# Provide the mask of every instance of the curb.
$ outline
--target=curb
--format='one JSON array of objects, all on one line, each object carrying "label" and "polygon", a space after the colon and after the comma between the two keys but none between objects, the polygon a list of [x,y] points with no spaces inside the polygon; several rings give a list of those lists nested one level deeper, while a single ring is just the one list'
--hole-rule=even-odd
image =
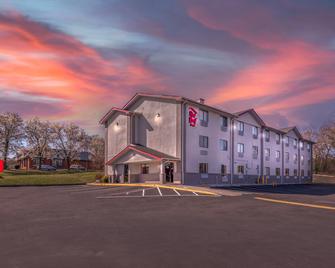
[{"label": "curb", "polygon": [[87,185],[96,186],[109,186],[114,187],[112,186],[123,187],[150,187],[148,188],[157,187],[167,189],[172,189],[189,192],[193,192],[201,194],[211,195],[216,196],[220,196],[220,194],[213,192],[201,190],[193,189],[189,187],[187,187],[169,186],[160,184],[140,183],[123,184],[121,183],[87,183]]},{"label": "curb", "polygon": [[16,184],[10,185],[1,185],[0,183],[0,188],[3,187],[40,187],[57,186],[71,186],[86,185],[86,183],[74,183],[70,184],[22,184],[14,185]]}]

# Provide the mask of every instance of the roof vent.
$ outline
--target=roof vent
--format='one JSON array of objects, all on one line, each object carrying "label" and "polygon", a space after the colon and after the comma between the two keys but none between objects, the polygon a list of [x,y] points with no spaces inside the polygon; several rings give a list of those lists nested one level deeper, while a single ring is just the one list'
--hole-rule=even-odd
[{"label": "roof vent", "polygon": [[205,99],[201,98],[199,98],[198,101],[198,103],[203,104],[205,104]]}]

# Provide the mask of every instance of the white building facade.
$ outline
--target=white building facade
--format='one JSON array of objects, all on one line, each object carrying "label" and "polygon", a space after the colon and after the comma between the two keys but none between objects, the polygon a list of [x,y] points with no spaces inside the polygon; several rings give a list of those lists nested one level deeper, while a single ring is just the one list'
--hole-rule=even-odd
[{"label": "white building facade", "polygon": [[112,108],[99,122],[105,126],[106,151],[106,165],[105,172],[111,182],[132,183],[142,182],[177,183],[189,185],[242,185],[265,184],[306,183],[312,181],[312,142],[304,139],[296,127],[279,130],[266,125],[256,112],[252,109],[233,114],[207,105],[202,100],[196,101],[178,96],[142,94],[138,93],[122,108]]}]

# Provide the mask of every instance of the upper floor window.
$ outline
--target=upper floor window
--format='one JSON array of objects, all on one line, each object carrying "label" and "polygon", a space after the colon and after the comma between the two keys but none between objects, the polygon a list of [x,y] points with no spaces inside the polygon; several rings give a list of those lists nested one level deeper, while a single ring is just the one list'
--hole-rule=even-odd
[{"label": "upper floor window", "polygon": [[301,140],[300,145],[301,150],[304,150],[304,142],[302,141]]},{"label": "upper floor window", "polygon": [[199,138],[199,146],[203,148],[208,148],[208,138],[209,137],[200,135]]},{"label": "upper floor window", "polygon": [[237,123],[237,128],[239,135],[243,135],[244,133],[244,123],[239,121]]},{"label": "upper floor window", "polygon": [[287,135],[285,138],[285,144],[288,148],[289,144],[289,138]]},{"label": "upper floor window", "polygon": [[252,153],[253,159],[257,159],[258,157],[258,146],[252,146]]},{"label": "upper floor window", "polygon": [[304,177],[304,169],[302,169],[301,172],[301,177]]},{"label": "upper floor window", "polygon": [[280,144],[280,139],[281,141],[280,135],[281,134],[276,134],[276,144]]},{"label": "upper floor window", "polygon": [[301,163],[303,166],[304,162],[304,156],[301,156]]},{"label": "upper floor window", "polygon": [[238,154],[240,157],[244,155],[244,144],[240,143],[238,143],[237,146],[237,150]]},{"label": "upper floor window", "polygon": [[288,162],[289,162],[289,152],[285,152],[285,161]]},{"label": "upper floor window", "polygon": [[267,148],[265,150],[265,160],[269,161],[270,159],[270,150],[271,149]]},{"label": "upper floor window", "polygon": [[297,143],[298,143],[297,139],[294,139],[293,142],[294,149],[295,148],[297,147]]},{"label": "upper floor window", "polygon": [[252,132],[253,138],[257,139],[258,137],[258,127],[253,126],[252,128]]},{"label": "upper floor window", "polygon": [[199,114],[200,125],[203,126],[207,127],[208,125],[208,120],[209,116],[208,111],[202,110],[201,111],[200,109]]},{"label": "upper floor window", "polygon": [[208,172],[208,163],[199,163],[199,173],[203,174],[207,174]]},{"label": "upper floor window", "polygon": [[265,141],[269,142],[270,140],[270,131],[269,130],[265,130]]},{"label": "upper floor window", "polygon": [[275,154],[276,160],[279,161],[280,161],[280,151],[276,151]]},{"label": "upper floor window", "polygon": [[227,151],[228,147],[228,143],[227,140],[221,139],[219,141],[220,150],[223,151]]},{"label": "upper floor window", "polygon": [[309,145],[311,144],[307,143],[307,150],[310,151],[311,146]]},{"label": "upper floor window", "polygon": [[221,116],[220,119],[221,123],[220,128],[221,126],[221,130],[226,131],[228,126],[228,118],[224,116]]}]

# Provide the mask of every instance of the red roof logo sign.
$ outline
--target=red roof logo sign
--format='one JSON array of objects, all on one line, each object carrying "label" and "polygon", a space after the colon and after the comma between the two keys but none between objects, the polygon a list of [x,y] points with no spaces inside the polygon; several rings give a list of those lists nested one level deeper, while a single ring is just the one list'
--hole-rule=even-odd
[{"label": "red roof logo sign", "polygon": [[189,110],[189,125],[192,127],[196,127],[197,121],[197,115],[198,113],[196,109],[192,107],[189,107],[188,112]]}]

